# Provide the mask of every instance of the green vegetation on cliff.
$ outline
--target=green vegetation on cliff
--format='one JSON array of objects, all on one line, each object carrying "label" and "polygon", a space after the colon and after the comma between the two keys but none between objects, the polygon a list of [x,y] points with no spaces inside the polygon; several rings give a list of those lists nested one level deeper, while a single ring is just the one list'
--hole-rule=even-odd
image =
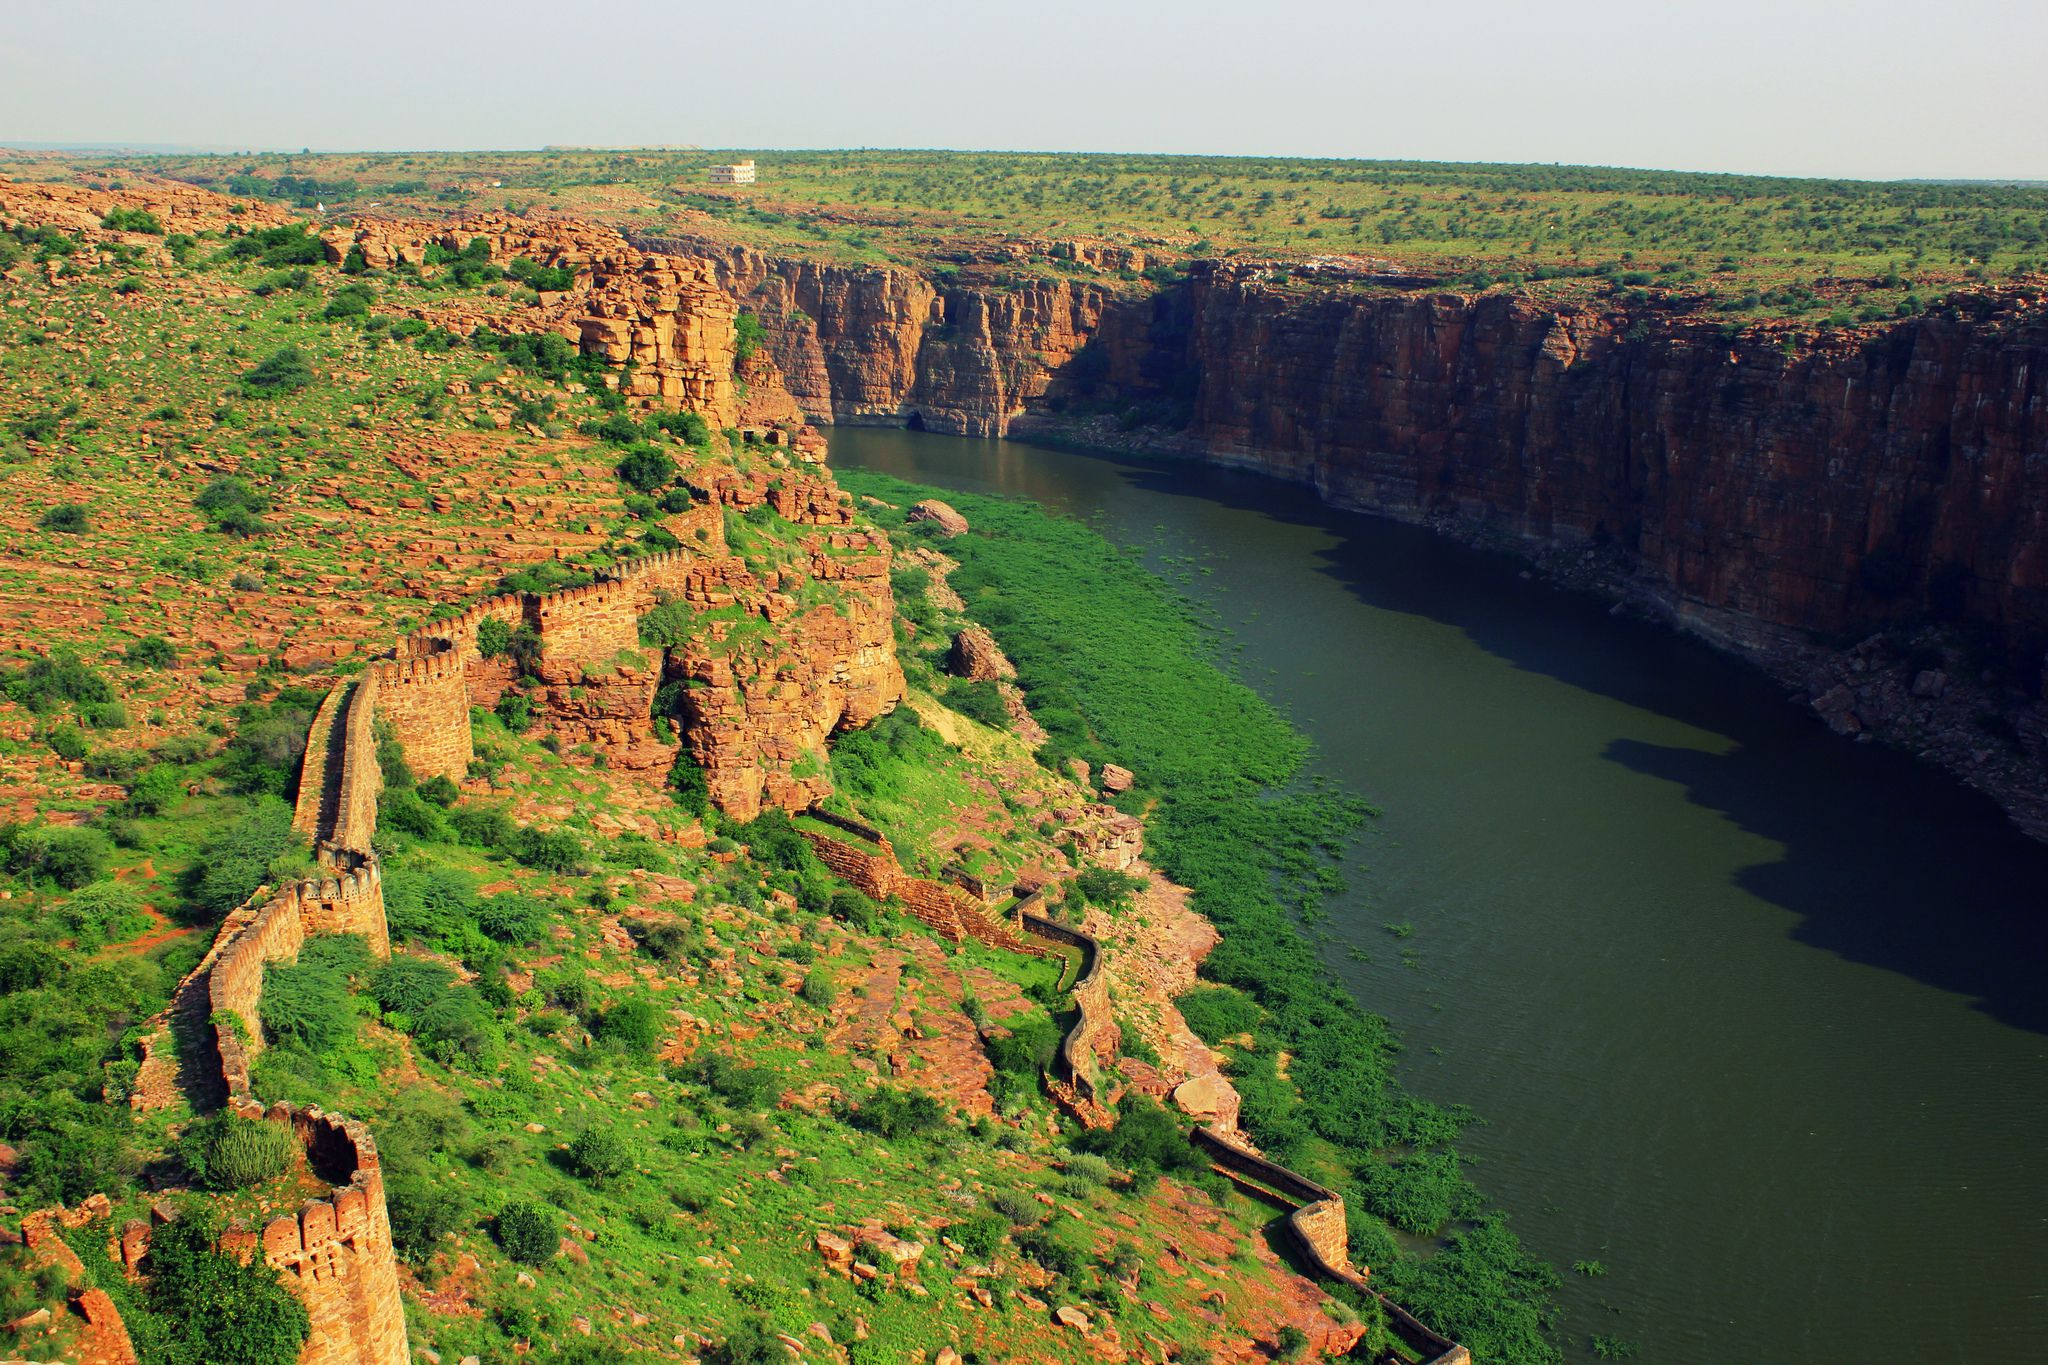
[{"label": "green vegetation on cliff", "polygon": [[[1364,810],[1354,800],[1302,781],[1307,743],[1275,709],[1215,665],[1212,638],[1168,585],[1092,530],[1022,502],[929,489],[865,471],[840,471],[842,486],[902,507],[940,493],[969,518],[974,530],[943,544],[959,565],[949,582],[1010,654],[1034,714],[1050,736],[1039,755],[1053,767],[1072,757],[1132,767],[1140,783],[1116,802],[1148,820],[1148,854],[1164,873],[1195,890],[1195,905],[1224,935],[1203,970],[1214,983],[1187,998],[1189,1024],[1229,1050],[1246,1126],[1268,1153],[1347,1192],[1355,1255],[1405,1306],[1488,1361],[1541,1363],[1558,1359],[1546,1333],[1555,1271],[1531,1257],[1460,1173],[1451,1145],[1470,1116],[1408,1095],[1394,1072],[1398,1042],[1384,1020],[1358,1007],[1336,986],[1298,926],[1343,883],[1333,864]],[[1394,1236],[1393,1229],[1436,1238],[1432,1255],[1415,1257]],[[908,540],[930,534],[879,508],[877,519]]]}]

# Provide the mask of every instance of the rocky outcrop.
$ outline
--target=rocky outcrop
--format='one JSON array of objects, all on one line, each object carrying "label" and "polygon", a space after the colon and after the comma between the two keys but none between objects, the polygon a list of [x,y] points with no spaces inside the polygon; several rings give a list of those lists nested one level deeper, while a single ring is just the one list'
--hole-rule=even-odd
[{"label": "rocky outcrop", "polygon": [[[471,299],[419,309],[419,316],[465,335],[482,326],[527,333],[553,332],[576,342],[580,350],[620,370],[624,393],[650,403],[699,411],[715,426],[732,426],[740,419],[740,404],[735,383],[735,309],[729,293],[711,282],[711,270],[699,261],[637,250],[613,229],[577,221],[490,214],[463,219],[452,225],[393,219],[365,219],[327,233],[323,240],[330,262],[342,265],[354,251],[369,268],[425,264],[430,246],[457,253],[485,242],[489,262],[501,268],[520,258],[567,275],[567,288],[543,290],[530,307],[508,311]],[[778,413],[769,376],[756,374],[760,411]]]}]

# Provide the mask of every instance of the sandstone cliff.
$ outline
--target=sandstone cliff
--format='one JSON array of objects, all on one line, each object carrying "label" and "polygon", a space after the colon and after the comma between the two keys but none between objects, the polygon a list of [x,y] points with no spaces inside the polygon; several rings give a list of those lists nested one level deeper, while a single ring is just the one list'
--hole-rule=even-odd
[{"label": "sandstone cliff", "polygon": [[1272,282],[1267,270],[1203,263],[1178,286],[1119,290],[1100,280],[1042,280],[1006,289],[944,284],[906,269],[844,269],[706,243],[666,242],[673,251],[694,251],[764,324],[789,391],[813,421],[901,422],[936,431],[995,437],[1112,404],[1153,420],[1151,443],[1313,484],[1333,504],[1421,520],[1457,519],[1537,540],[1616,543],[1657,576],[1713,632],[1740,639],[1757,626],[1829,633],[1929,613],[1986,625],[2019,655],[2038,663],[2048,635],[2048,302],[2038,287],[1992,291],[1908,322],[1825,334],[1789,326],[1752,328],[1731,337],[1712,319],[1542,304],[1513,294],[1363,293]]}]

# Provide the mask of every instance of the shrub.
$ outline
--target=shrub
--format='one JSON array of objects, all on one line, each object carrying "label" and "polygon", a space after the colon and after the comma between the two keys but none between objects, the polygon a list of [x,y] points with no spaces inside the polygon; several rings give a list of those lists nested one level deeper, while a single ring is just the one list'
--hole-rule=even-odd
[{"label": "shrub", "polygon": [[45,714],[67,703],[78,705],[104,704],[114,700],[113,688],[94,669],[80,661],[73,651],[59,648],[46,657],[33,660],[20,671],[6,677],[4,684],[0,684],[11,698],[33,713]]},{"label": "shrub", "polygon": [[75,890],[99,879],[112,852],[112,842],[100,831],[78,827],[56,826],[16,827],[0,830],[0,849],[4,849],[7,869],[32,880],[46,878],[63,888]]},{"label": "shrub", "polygon": [[499,895],[480,903],[477,913],[477,925],[484,934],[496,941],[510,945],[527,945],[539,937],[548,918],[548,909],[544,904],[517,895]]},{"label": "shrub", "polygon": [[360,284],[349,284],[336,291],[323,310],[322,317],[327,320],[337,320],[368,315],[370,304],[375,297],[374,293],[368,286]]},{"label": "shrub", "polygon": [[564,830],[545,831],[530,827],[520,830],[511,852],[521,863],[540,870],[565,874],[579,871],[584,865],[585,851],[581,841],[573,834]]},{"label": "shrub", "polygon": [[689,1079],[704,1086],[737,1109],[752,1110],[762,1107],[771,1093],[779,1088],[779,1075],[767,1066],[745,1066],[726,1054],[708,1052],[693,1061],[684,1073]]},{"label": "shrub", "polygon": [[429,840],[442,840],[448,837],[450,829],[446,816],[438,807],[424,800],[417,788],[393,785],[380,794],[378,802],[378,833],[394,832]]},{"label": "shrub", "polygon": [[469,1218],[469,1206],[457,1189],[419,1177],[393,1173],[387,1180],[387,1200],[393,1245],[402,1257],[417,1265],[427,1262],[448,1235],[458,1230]]},{"label": "shrub", "polygon": [[460,791],[450,779],[443,775],[436,775],[419,784],[416,789],[421,799],[435,806],[445,809],[453,805],[460,795]]},{"label": "shrub", "polygon": [[506,692],[499,700],[493,712],[507,729],[517,733],[523,733],[531,727],[534,717],[530,699],[522,693]]},{"label": "shrub", "polygon": [[936,1098],[921,1090],[883,1089],[873,1094],[850,1115],[853,1125],[887,1140],[920,1136],[944,1127],[945,1111]]},{"label": "shrub", "polygon": [[955,1223],[946,1229],[947,1235],[962,1246],[968,1255],[978,1261],[987,1262],[992,1260],[1008,1237],[1011,1224],[1009,1219],[997,1213],[981,1213]]},{"label": "shrub", "polygon": [[108,209],[103,217],[101,225],[105,230],[162,236],[164,231],[161,221],[149,210],[118,205]]},{"label": "shrub", "polygon": [[751,313],[740,312],[735,320],[735,363],[744,363],[762,343],[766,335],[765,329],[757,316]]},{"label": "shrub", "polygon": [[943,697],[949,708],[973,720],[995,729],[1008,729],[1012,721],[998,684],[991,681],[972,681],[957,679],[949,684]]},{"label": "shrub", "polygon": [[495,1232],[500,1245],[513,1260],[530,1265],[540,1265],[551,1259],[559,1249],[561,1235],[558,1222],[551,1213],[534,1204],[522,1201],[505,1204],[495,1220]]},{"label": "shrub", "polygon": [[259,1011],[265,1034],[277,1042],[295,1045],[316,1054],[333,1052],[354,1038],[354,1016],[346,975],[326,964],[301,962],[293,964],[271,963],[266,967]]},{"label": "shrub", "polygon": [[426,1012],[452,985],[455,979],[453,971],[441,963],[410,956],[395,955],[377,968],[371,979],[370,990],[379,1007],[386,1012],[403,1014],[416,1019]]},{"label": "shrub", "polygon": [[244,394],[251,397],[272,397],[297,392],[309,386],[314,378],[310,363],[297,347],[285,347],[258,363],[242,376],[240,386]]},{"label": "shrub", "polygon": [[174,667],[178,660],[178,650],[163,635],[149,635],[128,646],[124,653],[125,660],[133,666],[157,669]]},{"label": "shrub", "polygon": [[671,459],[652,446],[636,446],[629,451],[616,467],[617,476],[623,482],[642,493],[648,493],[671,482],[676,475],[676,466]]},{"label": "shrub", "polygon": [[1252,1033],[1261,1025],[1262,1012],[1253,1000],[1233,988],[1222,986],[1198,986],[1178,996],[1175,1002],[1190,1030],[1205,1042],[1214,1045],[1226,1038]]},{"label": "shrub", "polygon": [[1139,1095],[1127,1097],[1115,1125],[1111,1129],[1087,1132],[1075,1143],[1081,1150],[1101,1155],[1127,1168],[1141,1184],[1162,1173],[1193,1172],[1206,1169],[1206,1164],[1169,1113],[1154,1101]]},{"label": "shrub", "polygon": [[245,1118],[228,1110],[193,1123],[180,1141],[180,1155],[199,1183],[216,1190],[243,1189],[274,1178],[292,1169],[299,1146],[288,1124]]},{"label": "shrub", "polygon": [[218,1249],[220,1228],[212,1211],[196,1206],[154,1232],[147,1263],[150,1279],[147,1293],[150,1307],[172,1326],[178,1345],[171,1358],[180,1362],[219,1362],[223,1365],[294,1365],[311,1328],[306,1309],[259,1256],[246,1264]]},{"label": "shrub", "polygon": [[84,506],[73,503],[64,503],[51,507],[38,519],[37,526],[43,530],[68,534],[79,534],[89,530],[91,523],[88,511]]},{"label": "shrub", "polygon": [[567,1154],[569,1165],[576,1174],[598,1186],[611,1184],[634,1169],[633,1154],[629,1144],[610,1127],[592,1127],[586,1129],[571,1141]]},{"label": "shrub", "polygon": [[507,652],[513,628],[500,618],[490,617],[480,623],[476,635],[476,645],[483,658],[490,659],[500,657]]},{"label": "shrub", "polygon": [[742,1322],[723,1339],[707,1349],[703,1355],[704,1365],[779,1365],[788,1359],[788,1353],[777,1335],[761,1320],[749,1319]]},{"label": "shrub", "polygon": [[275,797],[263,797],[252,803],[247,811],[203,849],[192,891],[194,899],[201,909],[219,917],[246,900],[266,878],[272,863],[303,840],[292,829],[293,808]]},{"label": "shrub", "polygon": [[829,973],[822,969],[815,969],[806,974],[800,989],[801,998],[816,1008],[828,1010],[837,1002],[838,992]]},{"label": "shrub", "polygon": [[598,1037],[618,1043],[628,1051],[640,1055],[651,1054],[660,1038],[663,1019],[650,1001],[636,998],[620,1002],[604,1013],[595,1031]]},{"label": "shrub", "polygon": [[872,930],[879,909],[873,900],[861,892],[847,887],[833,892],[829,904],[829,911],[833,917],[864,933]]}]

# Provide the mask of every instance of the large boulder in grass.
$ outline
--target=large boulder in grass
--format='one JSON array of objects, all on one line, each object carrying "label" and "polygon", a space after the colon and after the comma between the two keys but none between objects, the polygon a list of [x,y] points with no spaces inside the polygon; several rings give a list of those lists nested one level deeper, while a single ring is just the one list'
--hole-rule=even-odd
[{"label": "large boulder in grass", "polygon": [[914,505],[906,515],[906,521],[912,523],[929,521],[935,523],[948,538],[962,534],[970,529],[967,519],[947,503],[934,499],[927,499]]},{"label": "large boulder in grass", "polygon": [[974,681],[998,681],[1015,679],[1016,670],[986,628],[970,624],[955,636],[948,658],[948,671],[955,676]]}]

